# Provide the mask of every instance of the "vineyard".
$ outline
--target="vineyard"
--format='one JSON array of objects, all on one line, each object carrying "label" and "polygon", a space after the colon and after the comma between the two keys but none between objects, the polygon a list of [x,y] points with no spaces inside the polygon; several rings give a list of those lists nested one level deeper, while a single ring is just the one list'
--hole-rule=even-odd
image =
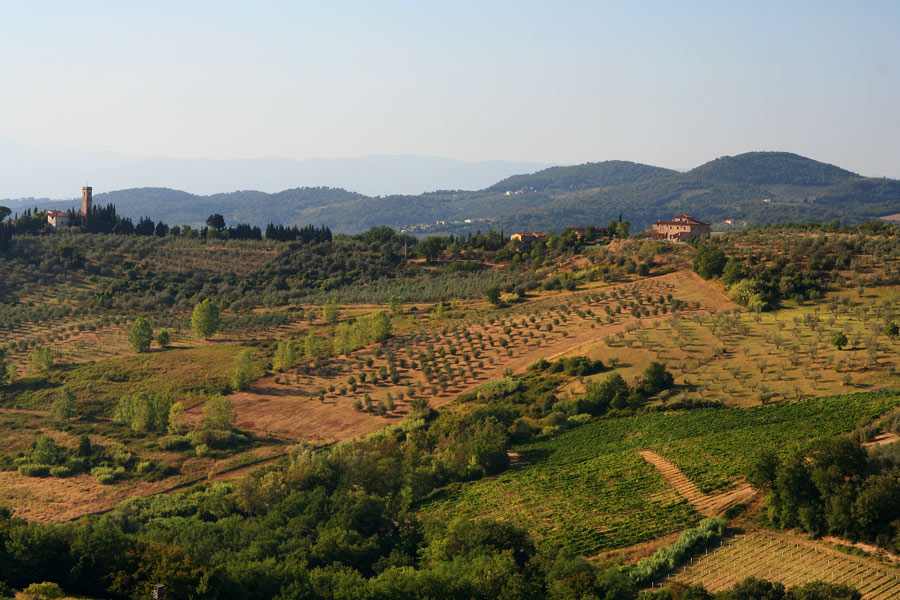
[{"label": "vineyard", "polygon": [[702,409],[672,413],[652,412],[625,418],[602,420],[579,427],[551,439],[518,447],[525,464],[494,479],[477,481],[447,490],[444,497],[425,506],[423,511],[432,518],[447,519],[455,515],[490,516],[526,525],[539,539],[586,555],[639,543],[683,528],[698,521],[700,516],[637,450],[652,449],[677,465],[704,493],[726,488],[739,480],[757,453],[769,447],[784,453],[810,445],[813,441],[853,429],[861,417],[879,414],[900,403],[900,396],[888,393],[865,393],[742,409]]},{"label": "vineyard", "polygon": [[712,592],[724,590],[747,577],[757,577],[781,582],[786,586],[801,585],[813,580],[849,584],[861,592],[865,600],[887,600],[900,596],[900,569],[866,557],[843,553],[818,543],[765,532],[752,532],[736,536],[722,543],[721,547],[699,557],[668,577],[668,581],[674,581],[687,585],[702,585]]}]

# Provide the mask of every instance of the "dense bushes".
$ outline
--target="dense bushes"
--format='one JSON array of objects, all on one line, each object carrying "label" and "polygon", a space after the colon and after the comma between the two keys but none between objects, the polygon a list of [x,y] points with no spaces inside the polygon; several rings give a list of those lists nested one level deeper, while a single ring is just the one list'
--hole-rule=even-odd
[{"label": "dense bushes", "polygon": [[334,354],[346,354],[373,343],[385,341],[391,334],[391,323],[390,318],[384,311],[376,311],[359,318],[352,322],[341,322],[335,329],[333,341]]},{"label": "dense bushes", "polygon": [[108,446],[92,444],[86,435],[80,436],[78,445],[73,448],[60,445],[50,435],[42,434],[34,439],[29,450],[14,460],[19,474],[32,477],[65,477],[77,473],[88,472],[102,483],[110,483],[129,474],[139,471],[142,476],[151,476],[161,468],[151,462],[145,462],[140,470],[133,454],[120,444],[112,444]]},{"label": "dense bushes", "polygon": [[114,421],[126,425],[136,432],[166,431],[168,424],[170,410],[173,402],[170,396],[163,394],[157,394],[146,392],[142,392],[135,395],[121,398],[114,414]]}]

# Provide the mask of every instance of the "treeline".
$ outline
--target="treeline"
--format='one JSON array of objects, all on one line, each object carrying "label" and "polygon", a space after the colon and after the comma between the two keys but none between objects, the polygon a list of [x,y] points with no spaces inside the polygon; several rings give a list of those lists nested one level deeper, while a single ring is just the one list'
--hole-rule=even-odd
[{"label": "treeline", "polygon": [[777,527],[798,528],[815,536],[833,535],[852,540],[873,543],[892,552],[900,550],[900,451],[895,443],[866,450],[857,440],[842,437],[822,443],[806,452],[780,458],[771,453],[764,454],[754,466],[749,478],[754,485],[769,492],[762,513],[769,523]]},{"label": "treeline", "polygon": [[[330,242],[332,239],[332,233],[327,227],[323,226],[319,228],[309,225],[299,229],[297,226],[289,227],[269,223],[266,228],[265,233],[266,239],[287,242],[299,241],[305,243],[313,243]],[[231,230],[229,230],[229,237],[231,234]],[[254,228],[257,232],[259,228]]]},{"label": "treeline", "polygon": [[[117,214],[115,205],[108,204],[104,206],[93,206],[78,228],[85,232],[92,233],[164,237],[168,235],[177,236],[182,235],[202,239],[263,240],[263,232],[259,227],[248,224],[239,224],[233,227],[227,226],[221,214],[213,214],[208,218],[206,227],[194,229],[187,225],[171,226],[161,220],[157,222],[148,217],[141,217],[136,225],[129,217],[123,217]],[[270,223],[265,229],[265,240],[288,242],[318,243],[332,240],[332,234],[328,227],[308,225],[303,227],[276,225]],[[48,229],[45,212],[30,209],[25,211],[21,217],[17,215],[12,221],[4,223],[0,227],[0,250],[8,249],[9,240],[13,232],[37,233]],[[0,222],[4,211],[9,214],[7,207],[0,207]]]}]

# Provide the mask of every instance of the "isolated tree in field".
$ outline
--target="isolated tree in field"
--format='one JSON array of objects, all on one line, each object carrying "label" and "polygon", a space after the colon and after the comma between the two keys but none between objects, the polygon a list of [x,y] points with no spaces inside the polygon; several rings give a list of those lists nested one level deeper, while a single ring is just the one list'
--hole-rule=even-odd
[{"label": "isolated tree in field", "polygon": [[114,413],[114,421],[126,425],[136,432],[163,431],[167,429],[168,423],[168,416],[171,409],[172,399],[168,395],[144,391],[132,396],[121,397]]},{"label": "isolated tree in field", "polygon": [[900,325],[895,322],[891,322],[890,324],[886,325],[883,331],[892,341],[897,339],[898,336],[900,336]]},{"label": "isolated tree in field", "polygon": [[51,415],[54,419],[62,421],[67,421],[76,415],[76,401],[73,392],[68,388],[64,386],[60,390],[55,398],[51,408]]},{"label": "isolated tree in field", "polygon": [[249,389],[252,378],[253,365],[252,364],[252,355],[249,349],[244,349],[239,354],[236,360],[235,367],[232,376],[232,388],[238,391],[244,391]]},{"label": "isolated tree in field", "polygon": [[491,304],[498,307],[501,303],[501,290],[499,285],[492,285],[485,290],[484,295],[485,299]]},{"label": "isolated tree in field", "polygon": [[206,429],[228,431],[234,428],[236,419],[233,404],[230,399],[220,394],[217,394],[210,397],[204,405],[202,418]]},{"label": "isolated tree in field", "polygon": [[848,343],[848,337],[841,331],[834,334],[834,335],[831,339],[831,344],[835,346],[838,350],[842,350]]},{"label": "isolated tree in field", "polygon": [[166,348],[170,345],[171,339],[170,333],[168,329],[164,328],[158,332],[157,337],[157,341],[158,345],[162,348]]},{"label": "isolated tree in field", "polygon": [[204,339],[209,339],[219,328],[221,324],[219,307],[208,298],[195,305],[191,320],[191,327],[197,336]]},{"label": "isolated tree in field", "polygon": [[129,343],[136,352],[141,353],[148,352],[153,338],[153,333],[149,321],[143,317],[138,317],[133,324],[129,333]]}]

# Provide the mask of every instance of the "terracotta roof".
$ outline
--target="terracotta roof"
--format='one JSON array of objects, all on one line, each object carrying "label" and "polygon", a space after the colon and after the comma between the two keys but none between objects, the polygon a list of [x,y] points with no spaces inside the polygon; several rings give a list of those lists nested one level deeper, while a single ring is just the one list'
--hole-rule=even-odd
[{"label": "terracotta roof", "polygon": [[711,225],[708,223],[696,220],[691,217],[680,216],[675,219],[682,218],[682,220],[662,220],[653,222],[654,225]]}]

